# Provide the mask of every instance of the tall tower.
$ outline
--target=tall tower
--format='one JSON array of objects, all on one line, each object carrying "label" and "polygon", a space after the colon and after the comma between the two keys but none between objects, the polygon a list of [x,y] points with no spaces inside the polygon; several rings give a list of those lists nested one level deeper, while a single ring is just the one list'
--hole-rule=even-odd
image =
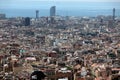
[{"label": "tall tower", "polygon": [[6,17],[6,15],[4,14],[0,14],[0,19],[5,19]]},{"label": "tall tower", "polygon": [[55,16],[56,14],[56,6],[52,6],[50,9],[50,16]]},{"label": "tall tower", "polygon": [[30,19],[31,18],[27,17],[25,19],[25,26],[30,26]]},{"label": "tall tower", "polygon": [[115,8],[113,8],[113,21],[115,21]]},{"label": "tall tower", "polygon": [[36,10],[36,19],[40,18],[39,17],[39,10]]}]

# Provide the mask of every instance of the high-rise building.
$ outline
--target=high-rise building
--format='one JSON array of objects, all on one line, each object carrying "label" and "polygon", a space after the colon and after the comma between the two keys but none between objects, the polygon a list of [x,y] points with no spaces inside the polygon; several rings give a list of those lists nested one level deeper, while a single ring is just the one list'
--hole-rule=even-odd
[{"label": "high-rise building", "polygon": [[50,16],[55,16],[56,14],[56,6],[52,6],[50,9]]},{"label": "high-rise building", "polygon": [[39,17],[39,10],[36,10],[36,19],[40,18]]},{"label": "high-rise building", "polygon": [[115,8],[113,8],[113,22],[115,19]]},{"label": "high-rise building", "polygon": [[27,17],[25,19],[25,26],[29,26],[30,24],[30,19],[31,18]]},{"label": "high-rise building", "polygon": [[0,14],[0,19],[5,19],[6,17],[6,15],[4,14]]}]

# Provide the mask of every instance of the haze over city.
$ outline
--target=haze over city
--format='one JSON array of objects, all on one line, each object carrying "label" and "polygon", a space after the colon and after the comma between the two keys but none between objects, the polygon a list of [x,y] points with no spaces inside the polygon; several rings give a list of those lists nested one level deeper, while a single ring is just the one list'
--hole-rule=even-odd
[{"label": "haze over city", "polygon": [[0,80],[120,80],[120,0],[0,0]]},{"label": "haze over city", "polygon": [[56,11],[57,15],[68,16],[89,16],[106,15],[111,15],[113,7],[114,8],[116,8],[116,15],[119,16],[120,10],[120,1],[118,0],[98,0],[100,1],[94,0],[0,0],[0,11],[1,13],[5,13],[6,15],[6,16],[10,17],[19,16],[24,16],[22,17],[27,16],[34,17],[35,10],[39,10],[40,12],[40,16],[49,16],[49,10],[51,6],[56,6]]}]

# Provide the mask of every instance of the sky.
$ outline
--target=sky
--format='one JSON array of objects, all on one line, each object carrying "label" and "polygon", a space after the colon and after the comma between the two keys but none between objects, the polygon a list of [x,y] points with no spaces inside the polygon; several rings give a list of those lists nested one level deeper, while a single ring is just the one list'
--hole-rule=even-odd
[{"label": "sky", "polygon": [[[120,0],[0,0],[0,9],[35,9],[39,8],[40,9],[47,9],[51,7],[49,6],[55,5],[59,8],[57,9],[61,9],[65,8],[69,9],[74,8],[74,9],[81,8],[86,8],[84,7],[88,8],[92,8],[90,9],[97,7],[98,9],[103,8],[101,9],[105,8],[103,9],[108,8],[114,8],[112,7],[119,8],[120,10],[120,7],[118,3],[119,1],[120,3]],[[95,4],[98,3],[97,5]],[[95,2],[97,3],[94,3]]]}]

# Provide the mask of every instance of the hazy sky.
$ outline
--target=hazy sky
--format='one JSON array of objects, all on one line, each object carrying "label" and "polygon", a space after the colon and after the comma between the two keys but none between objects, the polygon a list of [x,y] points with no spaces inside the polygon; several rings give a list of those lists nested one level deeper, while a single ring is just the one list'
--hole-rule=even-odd
[{"label": "hazy sky", "polygon": [[[115,7],[113,8],[118,8],[120,9],[119,3],[113,3],[116,2],[120,2],[120,0],[0,0],[0,9],[39,9],[37,8],[42,9],[48,9],[51,7],[49,6],[56,5],[58,9],[69,8],[67,9],[74,8],[86,8],[84,7],[89,8],[99,8],[97,9],[102,8],[102,9],[105,8],[111,8]],[[92,3],[95,2],[99,2],[98,5]],[[111,2],[110,4],[107,2]]]},{"label": "hazy sky", "polygon": [[120,2],[120,0],[0,0],[1,1],[8,2],[12,2],[21,1],[19,2],[30,1],[28,2],[33,1],[56,1],[54,2],[60,1],[64,2],[68,1],[68,2],[72,1],[83,2]]}]

